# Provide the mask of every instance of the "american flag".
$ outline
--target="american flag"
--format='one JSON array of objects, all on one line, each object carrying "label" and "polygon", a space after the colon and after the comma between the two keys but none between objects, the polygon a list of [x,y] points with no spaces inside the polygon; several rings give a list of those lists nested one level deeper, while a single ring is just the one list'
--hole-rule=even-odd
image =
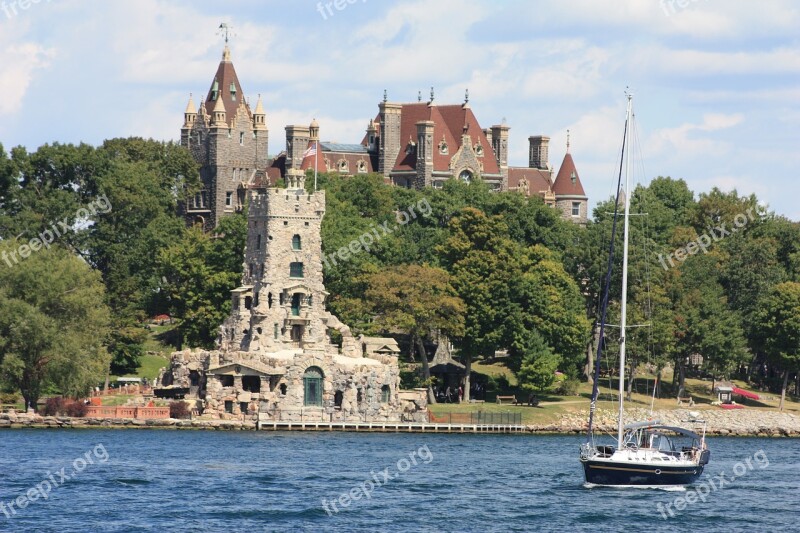
[{"label": "american flag", "polygon": [[314,145],[313,145],[306,150],[303,155],[303,159],[307,158],[307,157],[316,155],[317,151],[316,144],[315,142]]}]

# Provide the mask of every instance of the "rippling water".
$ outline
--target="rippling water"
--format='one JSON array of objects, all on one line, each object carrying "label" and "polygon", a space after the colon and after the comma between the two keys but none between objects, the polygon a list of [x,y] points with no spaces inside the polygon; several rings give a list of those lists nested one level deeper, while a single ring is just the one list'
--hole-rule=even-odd
[{"label": "rippling water", "polygon": [[[285,531],[624,531],[798,531],[797,508],[800,503],[800,440],[739,439],[709,438],[713,458],[704,475],[706,481],[741,475],[678,512],[675,499],[690,498],[691,490],[585,488],[578,459],[579,437],[320,433],[220,432],[146,430],[1,430],[0,437],[0,524],[0,531]],[[9,509],[9,503],[22,496],[27,507]],[[48,494],[44,479],[54,486]],[[61,480],[61,468],[70,479]]]}]

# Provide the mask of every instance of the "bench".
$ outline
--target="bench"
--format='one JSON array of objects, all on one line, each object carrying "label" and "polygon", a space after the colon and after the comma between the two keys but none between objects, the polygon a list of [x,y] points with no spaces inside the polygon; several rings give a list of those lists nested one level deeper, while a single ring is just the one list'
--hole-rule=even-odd
[{"label": "bench", "polygon": [[498,404],[502,404],[506,402],[514,404],[516,404],[517,401],[515,395],[510,395],[512,396],[497,396],[496,399],[496,403]]},{"label": "bench", "polygon": [[678,397],[677,400],[677,406],[681,406],[685,403],[690,407],[694,406],[694,402],[692,397],[690,396],[688,397]]}]

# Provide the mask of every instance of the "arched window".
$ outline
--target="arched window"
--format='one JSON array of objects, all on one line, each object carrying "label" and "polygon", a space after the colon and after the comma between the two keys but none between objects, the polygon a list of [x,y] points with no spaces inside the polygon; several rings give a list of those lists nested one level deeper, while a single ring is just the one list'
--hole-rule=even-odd
[{"label": "arched window", "polygon": [[463,170],[459,175],[459,179],[467,183],[471,182],[473,177],[472,173],[468,170]]},{"label": "arched window", "polygon": [[383,385],[381,389],[381,402],[384,403],[389,403],[390,399],[391,391],[389,385]]},{"label": "arched window", "polygon": [[270,308],[271,310],[273,303],[273,296],[271,292],[269,293],[268,294],[268,308]]},{"label": "arched window", "polygon": [[310,367],[305,371],[303,379],[304,385],[304,406],[322,406],[322,389],[323,375],[322,370],[317,367]]},{"label": "arched window", "polygon": [[338,409],[341,409],[343,401],[343,392],[341,391],[336,391],[334,397],[334,407]]},{"label": "arched window", "polygon": [[301,250],[301,236],[297,234],[292,237],[292,249],[295,250]]},{"label": "arched window", "polygon": [[287,386],[284,382],[283,384],[280,384],[279,388],[281,396],[285,396],[287,391]]}]

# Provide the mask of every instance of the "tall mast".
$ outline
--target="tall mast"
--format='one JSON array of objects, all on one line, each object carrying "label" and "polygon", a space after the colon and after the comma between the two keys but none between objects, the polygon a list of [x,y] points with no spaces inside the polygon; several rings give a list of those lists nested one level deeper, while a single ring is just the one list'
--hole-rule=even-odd
[{"label": "tall mast", "polygon": [[[622,275],[621,308],[620,337],[620,357],[619,390],[618,437],[618,449],[622,449],[623,443],[623,428],[625,375],[627,304],[629,237],[630,183],[630,167],[632,160],[630,153],[630,135],[631,127],[629,125],[625,141],[628,146],[628,151],[625,163],[626,167],[625,174],[625,196]],[[626,117],[627,124],[632,125],[632,94],[627,94],[628,99]]]}]

